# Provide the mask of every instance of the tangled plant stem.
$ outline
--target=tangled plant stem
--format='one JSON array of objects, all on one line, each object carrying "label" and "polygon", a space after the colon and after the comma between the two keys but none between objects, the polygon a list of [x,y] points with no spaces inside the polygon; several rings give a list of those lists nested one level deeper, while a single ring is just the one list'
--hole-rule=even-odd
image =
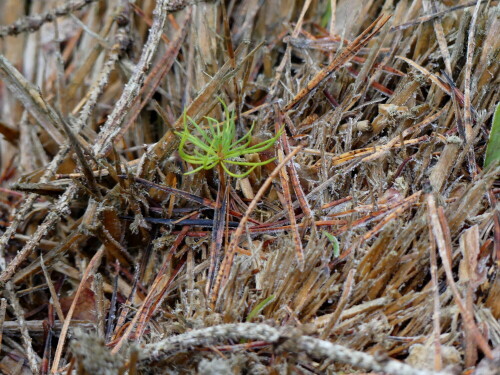
[{"label": "tangled plant stem", "polygon": [[[224,110],[225,116],[225,120],[221,123],[210,117],[205,117],[208,123],[208,131],[204,129],[191,118],[184,113],[184,130],[181,132],[175,132],[181,139],[179,147],[179,153],[183,160],[198,167],[184,174],[190,174],[195,173],[203,169],[208,170],[218,166],[229,175],[236,178],[242,178],[248,176],[256,167],[265,165],[275,160],[275,157],[261,162],[252,162],[240,160],[244,155],[262,152],[273,146],[281,134],[281,131],[272,138],[251,146],[252,134],[254,123],[250,129],[242,138],[235,140],[236,131],[235,116],[234,111],[230,112],[224,102],[220,100]],[[246,172],[239,174],[232,172],[229,167],[231,165],[250,167]],[[199,135],[193,135],[188,126],[189,121],[192,125]],[[186,147],[190,143],[195,147],[190,154]]]}]

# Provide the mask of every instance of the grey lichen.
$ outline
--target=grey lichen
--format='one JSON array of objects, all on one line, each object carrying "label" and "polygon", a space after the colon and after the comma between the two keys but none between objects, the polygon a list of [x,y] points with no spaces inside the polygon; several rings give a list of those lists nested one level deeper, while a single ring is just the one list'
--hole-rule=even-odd
[{"label": "grey lichen", "polygon": [[127,356],[124,354],[128,351],[124,350],[116,354],[111,354],[110,350],[106,347],[104,340],[95,334],[90,333],[86,333],[80,330],[75,330],[75,336],[71,343],[71,350],[81,363],[88,374],[112,375],[116,375],[120,373],[120,369],[123,368],[126,363]]}]

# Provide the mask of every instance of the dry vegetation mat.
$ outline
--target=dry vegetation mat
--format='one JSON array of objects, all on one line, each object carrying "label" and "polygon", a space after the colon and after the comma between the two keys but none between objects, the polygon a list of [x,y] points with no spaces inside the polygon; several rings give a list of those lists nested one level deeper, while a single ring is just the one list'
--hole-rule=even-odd
[{"label": "dry vegetation mat", "polygon": [[195,0],[4,0],[0,2],[0,193],[0,372],[7,374],[338,374],[360,372],[375,374],[497,374],[500,367],[500,218],[498,201],[500,190],[500,71],[500,6],[498,1],[426,0]]}]

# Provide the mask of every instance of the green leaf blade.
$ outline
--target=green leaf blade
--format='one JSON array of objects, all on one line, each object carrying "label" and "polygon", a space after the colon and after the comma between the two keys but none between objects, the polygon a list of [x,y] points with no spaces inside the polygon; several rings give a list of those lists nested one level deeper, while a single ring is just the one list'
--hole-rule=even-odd
[{"label": "green leaf blade", "polygon": [[500,102],[497,104],[495,112],[493,117],[492,126],[489,138],[487,145],[486,154],[484,165],[485,168],[490,164],[495,161],[500,160]]},{"label": "green leaf blade", "polygon": [[275,297],[274,295],[271,295],[256,305],[248,315],[245,322],[249,322],[261,312],[267,305],[273,301],[274,301]]}]

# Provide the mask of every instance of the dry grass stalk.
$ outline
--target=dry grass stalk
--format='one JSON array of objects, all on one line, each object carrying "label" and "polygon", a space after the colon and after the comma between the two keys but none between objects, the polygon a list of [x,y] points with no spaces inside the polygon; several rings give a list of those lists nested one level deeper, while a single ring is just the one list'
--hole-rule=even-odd
[{"label": "dry grass stalk", "polygon": [[5,316],[7,304],[7,300],[4,298],[3,297],[0,301],[0,349],[1,347],[4,329],[5,321]]},{"label": "dry grass stalk", "polygon": [[[292,231],[292,236],[294,243],[295,251],[297,258],[297,262],[301,271],[303,271],[304,267],[304,257],[302,243],[300,234],[297,226],[296,219],[294,211],[292,204],[292,198],[290,190],[290,180],[289,176],[286,171],[286,168],[282,168],[279,173],[281,184],[280,186],[283,192],[282,200],[287,209],[288,213],[288,217],[290,222],[290,227]],[[278,152],[278,161],[282,162],[284,158],[283,147]]]},{"label": "dry grass stalk", "polygon": [[[247,1],[136,0],[133,4],[119,0],[70,2],[4,0],[0,6],[0,95],[0,164],[0,295],[17,301],[17,308],[8,310],[5,297],[0,305],[0,370],[6,373],[96,373],[108,366],[115,373],[145,373],[161,371],[205,372],[219,365],[236,373],[299,373],[364,371],[414,374],[470,367],[470,373],[492,372],[500,343],[499,275],[500,221],[497,209],[499,166],[482,169],[491,116],[500,98],[498,76],[499,22],[497,1],[452,2],[375,0]],[[238,138],[255,122],[253,145],[285,129],[273,148],[247,156],[241,162],[259,163],[278,156],[275,164],[257,168],[242,181],[209,171],[184,176],[190,168],[178,155],[176,130],[182,128],[184,112],[205,127],[203,116],[223,119],[216,97],[221,97],[237,115]],[[128,349],[131,341],[146,349]],[[77,336],[77,329],[97,334]]]},{"label": "dry grass stalk", "polygon": [[329,66],[318,73],[283,109],[286,112],[293,108],[297,103],[305,97],[321,83],[326,78],[334,71],[343,65],[364,46],[367,44],[369,40],[373,38],[390,18],[390,16],[381,15],[362,33],[350,44],[343,50],[341,54],[330,63]]},{"label": "dry grass stalk", "polygon": [[60,321],[65,321],[64,313],[62,311],[58,296],[45,265],[43,260],[43,256],[41,256],[40,259],[40,264],[44,275],[48,285],[51,296],[52,302],[55,308],[57,314]]},{"label": "dry grass stalk", "polygon": [[431,220],[428,223],[429,230],[430,256],[430,269],[434,302],[433,311],[433,338],[435,350],[434,361],[434,368],[436,371],[440,371],[443,365],[442,356],[442,351],[440,339],[441,335],[440,320],[441,311],[438,285],[439,281],[438,274],[438,268],[436,250],[436,243],[433,234]]},{"label": "dry grass stalk", "polygon": [[76,307],[81,293],[86,284],[88,279],[96,270],[100,262],[104,252],[104,247],[101,247],[96,253],[90,261],[84,274],[83,274],[81,282],[77,290],[70,308],[67,314],[62,327],[60,336],[55,353],[51,371],[54,373],[59,370],[59,363],[61,359],[62,352],[65,343],[66,337],[73,313]]},{"label": "dry grass stalk", "polygon": [[32,372],[35,373],[38,371],[38,362],[37,356],[32,346],[32,340],[26,327],[25,323],[24,312],[19,302],[15,293],[14,288],[12,283],[8,282],[5,287],[6,294],[9,299],[15,315],[19,324],[23,342],[23,346],[28,360],[29,366]]},{"label": "dry grass stalk", "polygon": [[331,316],[330,320],[324,329],[320,339],[324,339],[323,340],[327,338],[332,330],[336,325],[343,312],[349,301],[349,297],[352,291],[353,285],[353,281],[355,273],[354,269],[350,270],[346,280],[343,286],[343,291],[335,310]]},{"label": "dry grass stalk", "polygon": [[438,246],[439,253],[442,261],[447,280],[454,295],[455,300],[460,310],[468,330],[478,345],[487,357],[491,359],[493,358],[492,352],[483,336],[482,336],[474,322],[474,319],[471,315],[471,311],[467,309],[453,279],[453,275],[451,269],[451,252],[449,246],[449,242],[444,238],[447,234],[444,228],[442,228],[443,222],[439,219],[435,201],[433,196],[430,193],[426,198],[429,211],[429,216],[432,226],[434,237]]},{"label": "dry grass stalk", "polygon": [[211,292],[211,305],[214,309],[218,297],[220,288],[224,286],[227,282],[233,261],[239,239],[243,233],[249,218],[249,216],[255,208],[262,197],[271,184],[274,178],[279,174],[281,169],[302,149],[299,147],[284,158],[280,162],[259,189],[254,198],[248,207],[244,215],[241,219],[237,228],[226,251],[218,274],[213,288]]}]

